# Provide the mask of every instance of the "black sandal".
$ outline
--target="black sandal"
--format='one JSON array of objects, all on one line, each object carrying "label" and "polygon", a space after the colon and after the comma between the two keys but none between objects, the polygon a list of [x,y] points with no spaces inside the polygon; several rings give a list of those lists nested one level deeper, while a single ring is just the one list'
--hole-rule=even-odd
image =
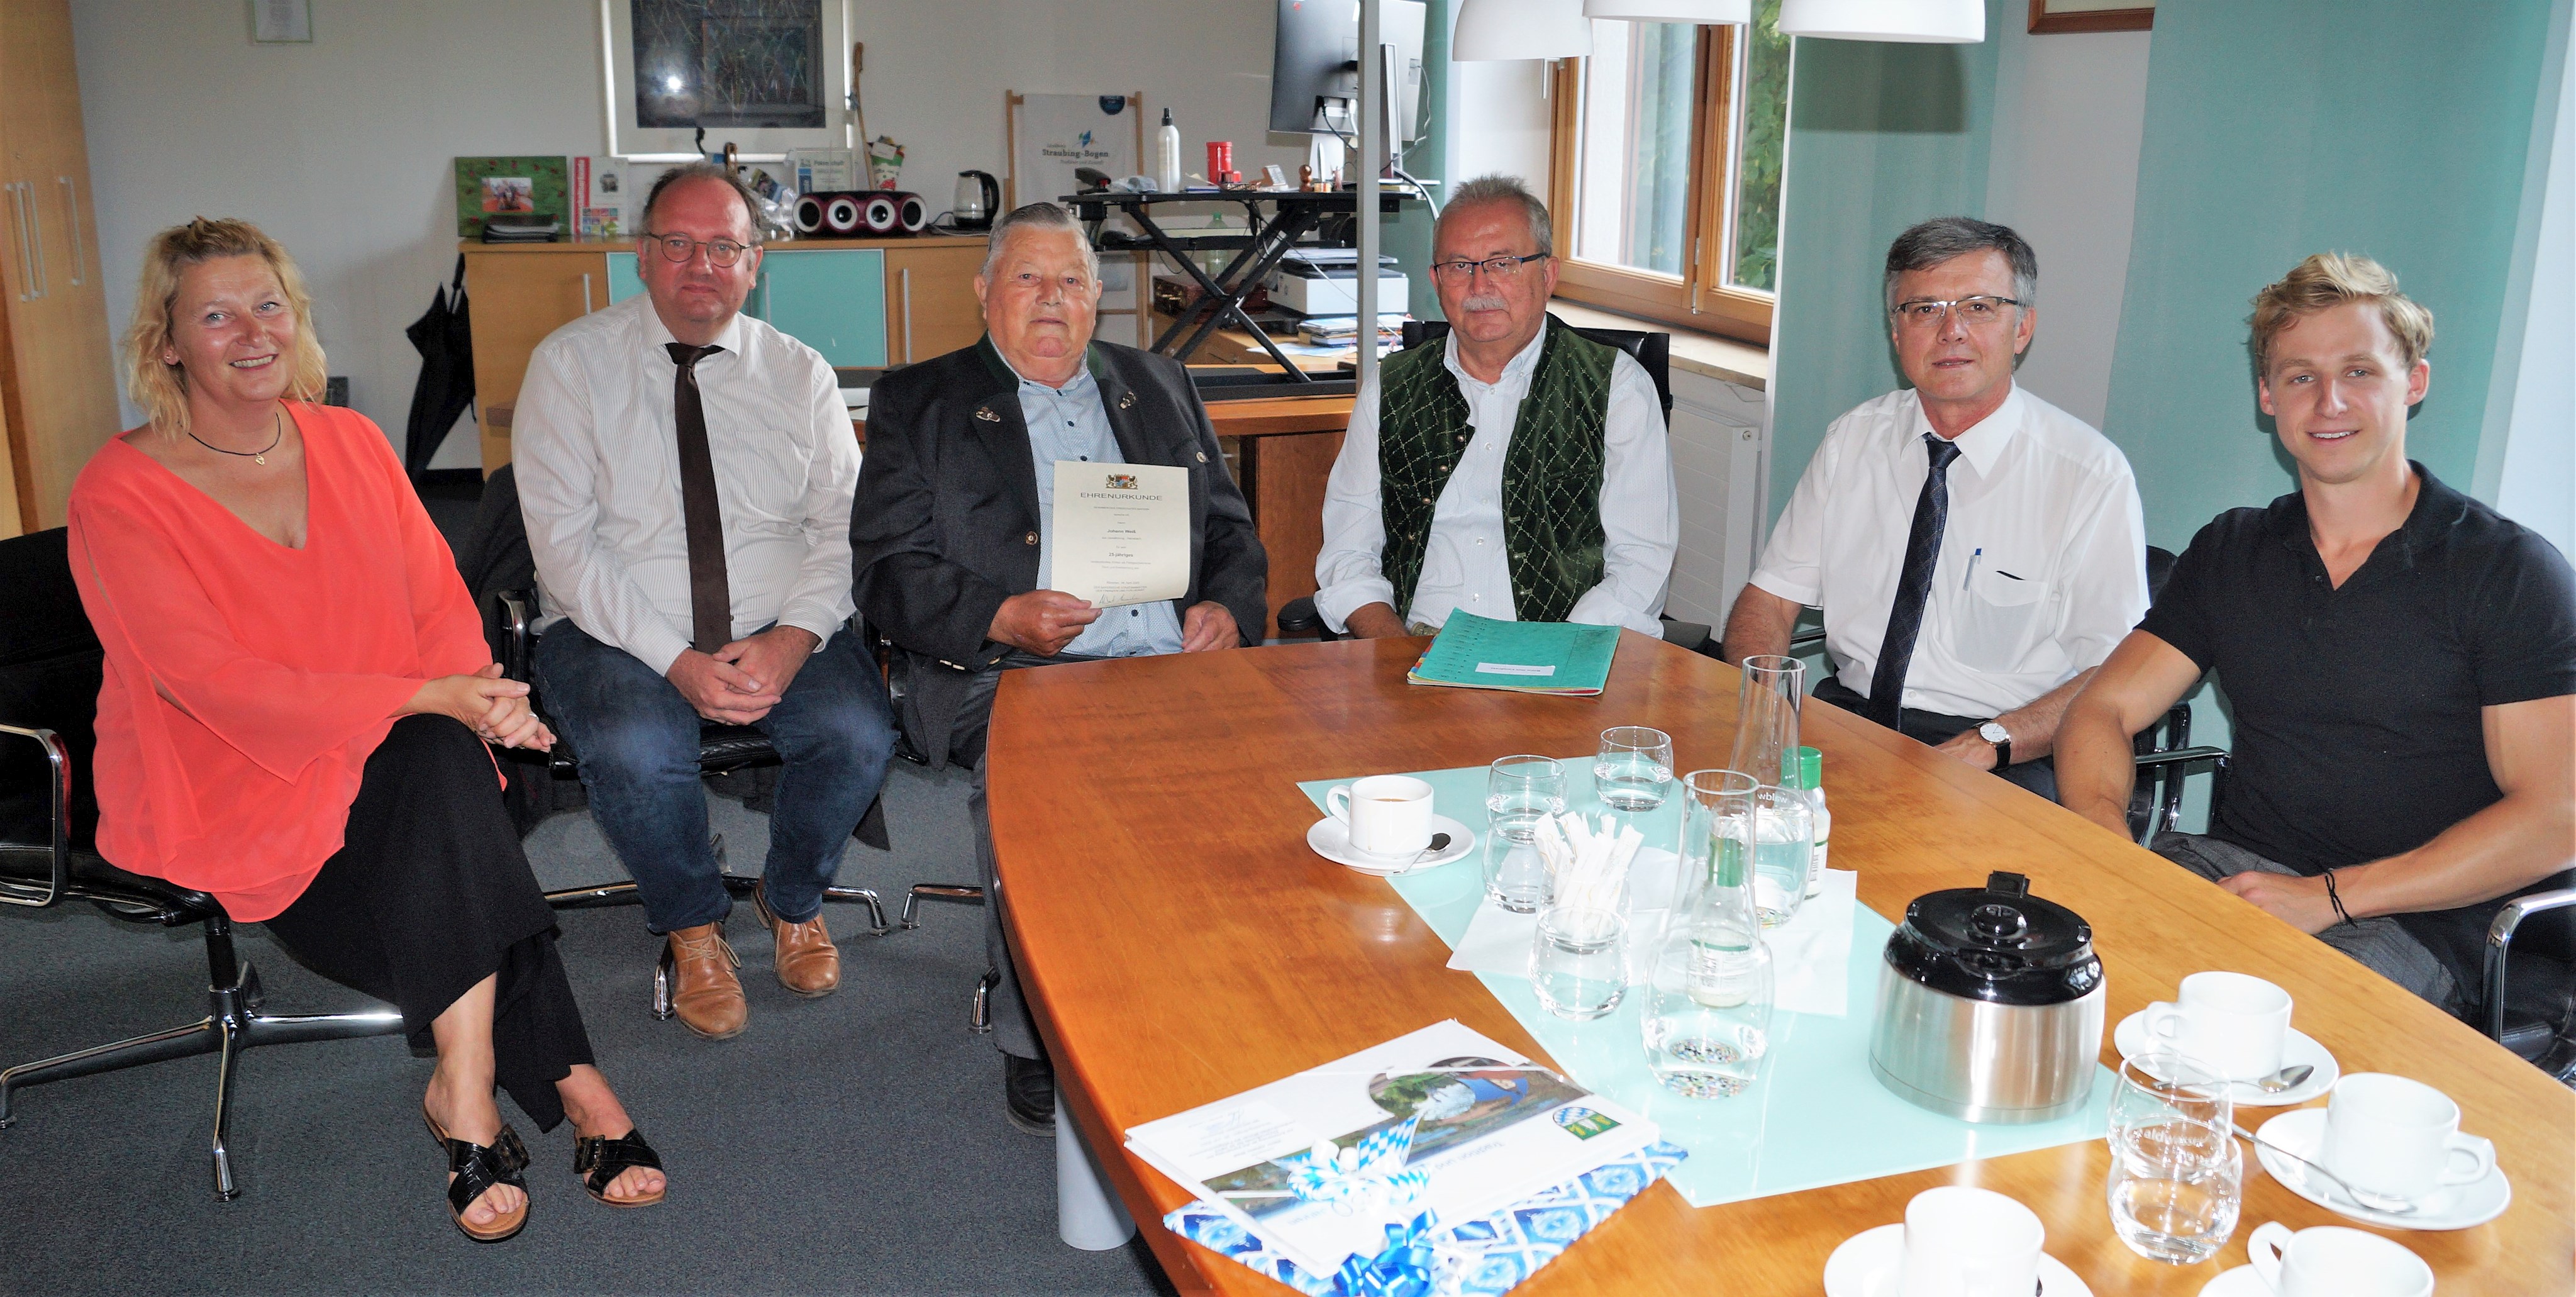
[{"label": "black sandal", "polygon": [[530,1163],[526,1149],[513,1129],[505,1123],[491,1145],[478,1145],[448,1136],[436,1120],[424,1108],[423,1117],[434,1139],[446,1154],[454,1179],[446,1186],[452,1221],[467,1238],[478,1243],[497,1243],[513,1237],[523,1229],[528,1217],[528,1202],[524,1199],[517,1212],[499,1216],[488,1226],[478,1229],[464,1221],[464,1214],[474,1201],[497,1185],[508,1185],[526,1192],[526,1183],[519,1173]]},{"label": "black sandal", "polygon": [[586,1192],[601,1203],[615,1207],[642,1207],[661,1203],[667,1189],[658,1189],[649,1196],[626,1200],[616,1200],[606,1196],[606,1191],[624,1170],[634,1168],[663,1169],[660,1159],[641,1134],[640,1127],[634,1127],[625,1135],[617,1138],[597,1137],[576,1138],[574,1168]]}]

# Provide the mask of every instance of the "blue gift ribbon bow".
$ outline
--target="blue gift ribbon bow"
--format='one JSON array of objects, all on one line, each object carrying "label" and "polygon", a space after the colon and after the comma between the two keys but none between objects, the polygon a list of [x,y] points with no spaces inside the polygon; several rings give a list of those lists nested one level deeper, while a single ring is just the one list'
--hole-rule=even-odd
[{"label": "blue gift ribbon bow", "polygon": [[1434,1214],[1426,1211],[1415,1215],[1409,1223],[1385,1225],[1387,1245],[1373,1257],[1364,1259],[1356,1255],[1346,1259],[1336,1277],[1343,1291],[1353,1297],[1430,1297],[1434,1290],[1433,1270],[1434,1250],[1430,1241],[1435,1229]]}]

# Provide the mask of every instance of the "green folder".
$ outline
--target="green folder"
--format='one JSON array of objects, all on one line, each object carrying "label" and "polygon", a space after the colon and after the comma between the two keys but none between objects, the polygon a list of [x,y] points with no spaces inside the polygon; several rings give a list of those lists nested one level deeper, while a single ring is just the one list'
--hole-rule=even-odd
[{"label": "green folder", "polygon": [[1454,611],[1426,652],[1408,673],[1409,682],[1416,684],[1576,696],[1596,696],[1603,692],[1620,632],[1616,626],[1494,620]]}]

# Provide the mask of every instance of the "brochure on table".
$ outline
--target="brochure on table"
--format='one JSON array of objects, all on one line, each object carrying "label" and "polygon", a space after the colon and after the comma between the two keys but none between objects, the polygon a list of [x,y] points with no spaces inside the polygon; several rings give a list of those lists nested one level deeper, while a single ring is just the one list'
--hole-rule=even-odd
[{"label": "brochure on table", "polygon": [[[1971,1124],[1917,1107],[1889,1091],[1869,1071],[1869,1039],[1891,923],[1864,905],[1851,906],[1843,982],[1849,1002],[1842,1013],[1808,1012],[1830,993],[1822,983],[1800,993],[1785,985],[1775,1005],[1769,1059],[1752,1088],[1722,1101],[1687,1099],[1660,1088],[1646,1068],[1640,1026],[1643,991],[1632,991],[1612,1014],[1590,1022],[1567,1022],[1540,1007],[1527,975],[1485,971],[1473,973],[1574,1082],[1653,1121],[1664,1140],[1692,1153],[1666,1177],[1692,1206],[1708,1206],[2102,1138],[2113,1077],[2098,1065],[2089,1101],[2077,1116],[2028,1125]],[[1384,880],[1454,952],[1464,946],[1482,900],[1481,850],[1461,861]],[[1435,813],[1456,819],[1483,836],[1490,825],[1483,806],[1487,769],[1481,766],[1422,772],[1361,771],[1296,785],[1319,810],[1325,791],[1358,775],[1407,772],[1432,784]],[[1633,817],[1650,845],[1678,845],[1681,798],[1677,793],[1658,810]],[[1599,811],[1587,757],[1565,759],[1570,809]],[[1838,828],[1857,823],[1858,808],[1837,805]]]},{"label": "brochure on table", "polygon": [[1646,1148],[1659,1138],[1655,1125],[1453,1021],[1446,1021],[1240,1095],[1127,1130],[1127,1149],[1314,1274],[1333,1274],[1349,1260],[1375,1258],[1391,1236],[1478,1217]]}]

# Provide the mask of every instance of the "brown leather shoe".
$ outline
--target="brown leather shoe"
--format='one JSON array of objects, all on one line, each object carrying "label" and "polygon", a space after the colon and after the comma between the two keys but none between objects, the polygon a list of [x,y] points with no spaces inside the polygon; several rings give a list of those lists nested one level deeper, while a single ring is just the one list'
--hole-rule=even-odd
[{"label": "brown leather shoe", "polygon": [[780,984],[793,993],[808,998],[818,998],[836,991],[840,978],[840,956],[828,933],[822,913],[802,923],[788,923],[777,918],[766,904],[764,886],[756,883],[753,897],[757,914],[763,925],[771,930],[774,942],[774,967]]},{"label": "brown leather shoe", "polygon": [[746,1001],[734,971],[740,961],[723,937],[721,922],[671,930],[663,960],[669,972],[672,1006],[683,1025],[704,1039],[721,1040],[740,1034],[747,1021]]}]

